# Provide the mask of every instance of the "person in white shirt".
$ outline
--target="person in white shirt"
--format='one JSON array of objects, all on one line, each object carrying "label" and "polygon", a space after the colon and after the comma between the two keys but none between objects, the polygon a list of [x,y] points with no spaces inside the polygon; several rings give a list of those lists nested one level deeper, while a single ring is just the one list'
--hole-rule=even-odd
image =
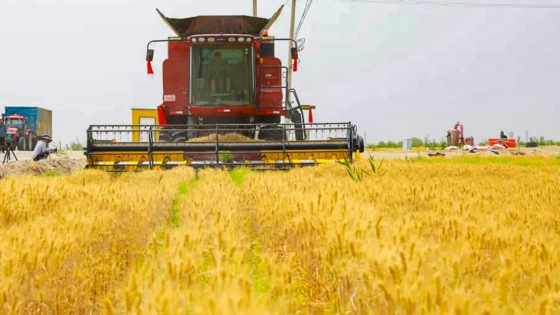
[{"label": "person in white shirt", "polygon": [[47,134],[46,134],[41,137],[41,138],[37,143],[32,156],[33,161],[36,161],[47,158],[49,154],[54,152],[54,149],[51,149],[47,148],[47,144],[51,142],[52,141],[51,137]]}]

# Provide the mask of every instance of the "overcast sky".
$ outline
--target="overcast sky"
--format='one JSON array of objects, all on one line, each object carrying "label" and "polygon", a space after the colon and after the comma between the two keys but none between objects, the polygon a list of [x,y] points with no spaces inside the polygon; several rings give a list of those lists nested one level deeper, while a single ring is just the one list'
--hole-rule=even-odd
[{"label": "overcast sky", "polygon": [[[560,48],[560,9],[507,9],[364,3],[346,1],[318,0],[313,3],[299,35],[306,43],[293,83],[303,103],[316,105],[314,122],[349,121],[357,125],[360,133],[367,132],[368,143],[414,136],[441,139],[457,120],[463,122],[467,136],[474,136],[476,142],[492,137],[498,137],[501,130],[525,137],[526,129],[532,135],[560,139],[560,65],[558,52]],[[145,46],[151,39],[163,39],[174,34],[159,17],[156,8],[172,18],[200,15],[252,14],[252,0],[147,1],[101,0],[62,1],[0,0],[0,112],[6,106],[21,105],[40,106],[53,110],[53,138],[65,144],[77,138],[83,143],[89,124],[131,124],[131,107],[155,108],[162,100],[161,64],[167,53],[164,43],[155,46],[154,76],[146,75]],[[271,36],[288,37],[290,8],[289,3],[270,32]],[[286,0],[260,0],[258,16],[270,17]],[[286,46],[278,45],[277,53],[285,63],[287,55]],[[300,0],[297,7],[298,22],[306,2]],[[536,3],[530,0],[518,0],[514,3]]]}]

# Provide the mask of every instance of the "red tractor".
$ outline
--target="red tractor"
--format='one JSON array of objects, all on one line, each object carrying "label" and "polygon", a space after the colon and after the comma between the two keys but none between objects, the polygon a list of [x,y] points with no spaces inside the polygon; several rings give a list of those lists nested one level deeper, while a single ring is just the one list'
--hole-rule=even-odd
[{"label": "red tractor", "polygon": [[17,114],[13,114],[3,118],[7,127],[6,145],[10,144],[9,145],[12,150],[17,146],[17,150],[22,151],[29,151],[33,150],[36,140],[37,136],[36,132],[29,128],[27,118],[23,116]]}]

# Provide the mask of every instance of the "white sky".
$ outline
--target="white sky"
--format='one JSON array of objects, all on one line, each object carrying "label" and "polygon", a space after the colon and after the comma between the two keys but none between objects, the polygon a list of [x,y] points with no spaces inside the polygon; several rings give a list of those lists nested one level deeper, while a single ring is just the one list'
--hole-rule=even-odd
[{"label": "white sky", "polygon": [[[326,0],[316,0],[313,4],[299,35],[306,43],[293,83],[303,103],[316,105],[314,122],[349,121],[357,125],[360,133],[367,132],[367,143],[413,136],[441,139],[457,120],[463,123],[467,136],[474,136],[476,142],[498,136],[502,129],[524,139],[526,129],[531,135],[559,139],[560,95],[560,63],[558,57],[560,42],[557,31],[560,26],[560,9],[514,9],[393,5]],[[77,139],[84,142],[89,124],[131,124],[131,107],[154,108],[162,102],[161,62],[167,57],[165,44],[155,45],[154,77],[146,75],[145,46],[151,39],[164,39],[173,34],[157,14],[156,7],[169,17],[223,14],[252,14],[252,0],[157,1],[89,0],[60,1],[0,0],[0,112],[6,106],[23,105],[44,107],[53,110],[53,137],[64,144]],[[289,3],[269,34],[287,38],[289,30]],[[259,16],[270,17],[286,0],[260,0]],[[286,45],[277,45],[277,53],[285,62],[287,55]],[[298,22],[306,1],[299,0],[297,15]],[[536,3],[529,0],[514,3]]]}]

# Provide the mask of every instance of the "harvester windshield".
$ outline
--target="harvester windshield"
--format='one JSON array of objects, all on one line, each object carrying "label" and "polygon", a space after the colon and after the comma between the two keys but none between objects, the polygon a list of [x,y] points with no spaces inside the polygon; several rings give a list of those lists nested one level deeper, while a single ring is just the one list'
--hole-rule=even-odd
[{"label": "harvester windshield", "polygon": [[193,84],[191,91],[191,103],[196,106],[210,106],[214,105],[227,106],[245,106],[254,104],[254,88],[253,53],[252,46],[238,45],[197,45],[191,47],[192,64],[190,77]]}]

